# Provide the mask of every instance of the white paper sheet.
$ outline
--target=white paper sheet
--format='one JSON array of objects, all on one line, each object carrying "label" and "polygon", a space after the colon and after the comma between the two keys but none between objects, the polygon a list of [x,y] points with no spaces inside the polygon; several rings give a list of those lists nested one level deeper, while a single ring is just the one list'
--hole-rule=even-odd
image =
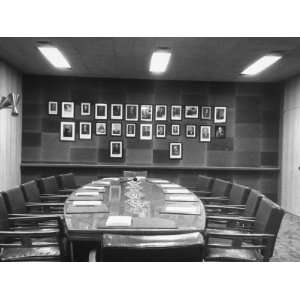
[{"label": "white paper sheet", "polygon": [[161,187],[164,188],[181,188],[181,186],[177,184],[171,183],[165,183],[161,184],[157,184]]},{"label": "white paper sheet", "polygon": [[156,183],[169,183],[169,181],[168,180],[158,179],[148,179],[149,182]]},{"label": "white paper sheet", "polygon": [[191,194],[171,194],[167,196],[166,200],[169,201],[167,200],[174,201],[199,201],[199,200],[195,195]]},{"label": "white paper sheet", "polygon": [[88,201],[74,201],[72,202],[73,206],[98,206],[102,204],[102,202],[100,201],[86,200]]},{"label": "white paper sheet", "polygon": [[109,216],[106,222],[106,226],[109,227],[130,227],[132,222],[132,217],[130,216]]},{"label": "white paper sheet", "polygon": [[110,181],[100,180],[96,181],[93,181],[92,183],[104,185],[109,185],[112,183]]},{"label": "white paper sheet", "polygon": [[85,185],[87,186],[83,186],[82,189],[96,190],[99,191],[105,191],[105,187],[101,186],[95,186]]},{"label": "white paper sheet", "polygon": [[92,192],[90,192],[86,191],[88,192],[77,192],[76,191],[75,196],[79,196],[83,197],[81,196],[88,197],[95,197],[95,196],[99,197],[99,192],[90,191]]},{"label": "white paper sheet", "polygon": [[165,188],[167,189],[163,189],[164,194],[165,193],[182,194],[191,194],[191,193],[188,189],[182,188]]},{"label": "white paper sheet", "polygon": [[167,213],[190,214],[199,214],[200,212],[200,208],[197,206],[177,206],[174,205],[170,206],[165,206],[163,212]]}]

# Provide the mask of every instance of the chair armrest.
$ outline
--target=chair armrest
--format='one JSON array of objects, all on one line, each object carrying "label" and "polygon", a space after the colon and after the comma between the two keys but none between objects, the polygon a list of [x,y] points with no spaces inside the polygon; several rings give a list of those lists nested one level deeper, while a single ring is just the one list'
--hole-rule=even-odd
[{"label": "chair armrest", "polygon": [[63,207],[64,205],[64,203],[56,203],[58,202],[50,203],[51,202],[47,203],[37,203],[34,202],[30,203],[26,203],[26,207],[32,208],[35,207]]},{"label": "chair armrest", "polygon": [[210,229],[206,231],[206,235],[211,237],[226,238],[232,239],[235,238],[251,239],[260,238],[273,239],[275,238],[275,234],[257,233],[240,232],[238,231],[234,232],[234,230],[224,230],[214,229]]},{"label": "chair armrest", "polygon": [[19,238],[29,238],[48,237],[55,237],[59,236],[60,232],[59,230],[55,229],[50,229],[52,230],[47,230],[43,231],[39,230],[23,231],[22,230],[16,231],[0,231],[0,237],[4,237]]},{"label": "chair armrest", "polygon": [[67,188],[65,189],[60,189],[59,192],[62,193],[70,193],[74,192],[77,188]]},{"label": "chair armrest", "polygon": [[204,204],[204,207],[210,209],[215,209],[230,210],[234,210],[241,211],[245,210],[245,206],[243,205],[239,206],[225,205],[218,205],[208,204]]},{"label": "chair armrest", "polygon": [[41,200],[52,200],[50,199],[64,200],[68,198],[70,196],[68,195],[62,195],[56,194],[58,195],[52,194],[41,194],[40,197]]},{"label": "chair armrest", "polygon": [[199,196],[200,200],[206,202],[218,202],[225,203],[229,201],[230,200],[226,197],[205,197]]},{"label": "chair armrest", "polygon": [[250,218],[238,216],[223,216],[225,215],[219,216],[211,216],[209,215],[205,218],[209,221],[218,221],[222,220],[227,221],[235,221],[244,222],[253,223],[255,222],[255,218]]},{"label": "chair armrest", "polygon": [[31,216],[13,217],[9,217],[8,220],[11,221],[37,221],[35,222],[50,221],[55,220],[59,222],[61,222],[62,221],[61,216],[57,215],[39,215],[37,216]]}]

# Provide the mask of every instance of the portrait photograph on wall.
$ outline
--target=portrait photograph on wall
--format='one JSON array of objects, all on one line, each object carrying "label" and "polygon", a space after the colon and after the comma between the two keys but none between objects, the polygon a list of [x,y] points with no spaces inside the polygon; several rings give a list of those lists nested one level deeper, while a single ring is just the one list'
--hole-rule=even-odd
[{"label": "portrait photograph on wall", "polygon": [[125,114],[126,120],[127,121],[138,121],[138,105],[128,104],[127,103],[125,108],[126,112],[126,116]]},{"label": "portrait photograph on wall", "polygon": [[62,102],[62,118],[74,118],[74,103],[72,102]]},{"label": "portrait photograph on wall", "polygon": [[172,124],[171,127],[171,135],[174,136],[179,136],[180,134],[180,125],[178,124]]},{"label": "portrait photograph on wall", "polygon": [[58,115],[58,102],[54,101],[49,101],[48,104],[48,114],[51,115]]},{"label": "portrait photograph on wall", "polygon": [[182,120],[182,106],[180,105],[172,105],[171,108],[171,120]]},{"label": "portrait photograph on wall", "polygon": [[172,159],[182,159],[182,143],[170,143],[169,146],[169,158]]},{"label": "portrait photograph on wall", "polygon": [[123,150],[122,141],[110,141],[110,158],[122,158],[123,152],[122,154]]},{"label": "portrait photograph on wall", "polygon": [[210,142],[211,140],[211,126],[200,126],[200,141],[203,142]]},{"label": "portrait photograph on wall", "polygon": [[201,119],[206,120],[211,120],[211,114],[212,108],[209,106],[202,106],[201,109]]},{"label": "portrait photograph on wall", "polygon": [[214,123],[226,123],[226,107],[215,107],[214,114]]},{"label": "portrait photograph on wall", "polygon": [[198,118],[198,106],[185,106],[185,117],[186,119],[191,118]]},{"label": "portrait photograph on wall", "polygon": [[166,136],[166,125],[164,124],[157,124],[156,127],[156,138],[165,138]]},{"label": "portrait photograph on wall", "polygon": [[114,136],[121,136],[122,134],[122,124],[120,123],[111,123],[111,135]]},{"label": "portrait photograph on wall", "polygon": [[89,103],[84,102],[86,103],[81,103],[81,115],[84,116],[89,116],[91,113],[91,104]]},{"label": "portrait photograph on wall", "polygon": [[102,122],[96,122],[95,126],[96,128],[95,133],[96,131],[96,135],[106,135],[107,133],[107,124]]},{"label": "portrait photograph on wall", "polygon": [[196,138],[196,125],[186,125],[186,137],[189,138]]},{"label": "portrait photograph on wall", "polygon": [[83,140],[90,140],[91,138],[91,122],[80,122],[80,125],[79,138]]},{"label": "portrait photograph on wall", "polygon": [[167,119],[167,106],[165,105],[156,105],[155,110],[156,110],[155,115],[155,120],[160,121],[166,121]]},{"label": "portrait photograph on wall", "polygon": [[225,138],[226,136],[226,126],[215,126],[215,138]]},{"label": "portrait photograph on wall", "polygon": [[103,103],[99,103],[95,104],[95,119],[107,119],[107,104]]},{"label": "portrait photograph on wall", "polygon": [[111,119],[113,119],[122,120],[123,116],[123,105],[121,104],[112,104],[111,107]]},{"label": "portrait photograph on wall", "polygon": [[141,121],[147,121],[151,122],[152,120],[152,105],[141,105]]},{"label": "portrait photograph on wall", "polygon": [[63,141],[75,141],[75,122],[61,122],[60,125],[60,140]]},{"label": "portrait photograph on wall", "polygon": [[152,140],[152,124],[140,124],[140,139],[143,140]]},{"label": "portrait photograph on wall", "polygon": [[136,135],[136,124],[126,124],[126,137],[135,137]]}]

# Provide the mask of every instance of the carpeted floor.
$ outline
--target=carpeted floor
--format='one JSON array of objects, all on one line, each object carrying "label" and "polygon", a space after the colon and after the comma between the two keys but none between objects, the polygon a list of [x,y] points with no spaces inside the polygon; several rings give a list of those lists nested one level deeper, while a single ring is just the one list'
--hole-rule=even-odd
[{"label": "carpeted floor", "polygon": [[276,243],[273,257],[270,261],[277,261],[293,262],[300,261],[300,217],[293,215],[289,213],[286,213],[283,219],[278,235]]}]

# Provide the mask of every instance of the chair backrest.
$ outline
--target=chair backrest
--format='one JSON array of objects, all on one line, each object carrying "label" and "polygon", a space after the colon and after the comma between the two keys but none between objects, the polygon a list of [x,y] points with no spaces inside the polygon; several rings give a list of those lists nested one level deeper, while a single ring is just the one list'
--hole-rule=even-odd
[{"label": "chair backrest", "polygon": [[148,171],[131,171],[125,170],[127,171],[123,171],[123,176],[126,177],[138,177],[136,176],[147,177],[148,175]]},{"label": "chair backrest", "polygon": [[31,202],[40,202],[40,192],[36,181],[34,180],[27,182],[22,184],[21,187],[23,191],[24,195],[26,201]]},{"label": "chair backrest", "polygon": [[[1,193],[0,194],[0,230],[7,230],[9,227],[8,218],[8,214],[5,202],[3,197]],[[1,241],[1,237],[0,239]]]},{"label": "chair backrest", "polygon": [[8,190],[4,192],[3,193],[4,198],[7,209],[10,214],[22,214],[27,212],[27,210],[25,204],[25,200],[24,195],[20,187],[16,187]]},{"label": "chair backrest", "polygon": [[39,181],[39,186],[41,194],[59,194],[59,188],[55,176],[49,176],[51,177],[41,178]]},{"label": "chair backrest", "polygon": [[249,188],[245,186],[234,183],[233,182],[229,197],[230,204],[238,205],[242,205],[246,203],[248,196],[249,196],[250,188]]},{"label": "chair backrest", "polygon": [[214,178],[203,175],[198,175],[197,177],[198,179],[197,184],[197,188],[199,188],[199,190],[207,191],[211,191],[212,189],[213,184],[215,179]]},{"label": "chair backrest", "polygon": [[255,217],[258,207],[263,196],[259,191],[252,189],[251,190],[247,200],[245,209],[243,215],[247,217]]},{"label": "chair backrest", "polygon": [[228,196],[232,187],[232,183],[231,182],[220,179],[215,179],[213,184],[212,191],[212,196]]},{"label": "chair backrest", "polygon": [[72,173],[68,173],[66,174],[61,174],[57,176],[57,180],[60,188],[63,189],[72,189],[77,187],[77,186],[74,174]]},{"label": "chair backrest", "polygon": [[266,240],[267,247],[261,251],[265,258],[269,258],[272,257],[274,249],[276,239],[281,223],[282,219],[284,215],[284,210],[279,206],[268,198],[264,197],[260,202],[257,212],[256,216],[256,220],[254,224],[253,231],[257,233],[263,233],[274,234],[275,238],[272,240]]}]

